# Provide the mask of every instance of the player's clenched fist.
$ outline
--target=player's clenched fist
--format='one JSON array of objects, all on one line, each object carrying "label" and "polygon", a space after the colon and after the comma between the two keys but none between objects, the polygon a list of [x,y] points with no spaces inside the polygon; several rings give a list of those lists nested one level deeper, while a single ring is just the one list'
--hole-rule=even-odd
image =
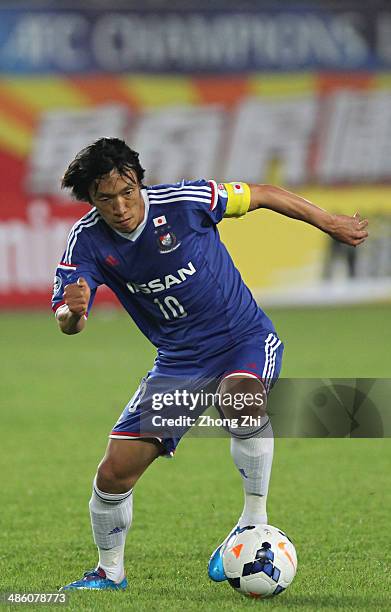
[{"label": "player's clenched fist", "polygon": [[88,283],[82,276],[77,281],[77,283],[66,285],[64,289],[64,299],[65,303],[68,307],[70,312],[81,316],[86,315],[91,293]]},{"label": "player's clenched fist", "polygon": [[333,215],[332,219],[333,221],[332,226],[328,232],[330,236],[339,241],[353,246],[357,246],[364,242],[368,235],[367,227],[368,225],[368,220],[360,217],[359,213],[357,213],[353,216],[339,215]]}]

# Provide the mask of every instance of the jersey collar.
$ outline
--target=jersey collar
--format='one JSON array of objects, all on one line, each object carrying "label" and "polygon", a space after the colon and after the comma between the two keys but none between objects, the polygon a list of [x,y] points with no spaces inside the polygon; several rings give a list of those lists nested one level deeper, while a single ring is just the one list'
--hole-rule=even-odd
[{"label": "jersey collar", "polygon": [[148,217],[149,211],[149,206],[150,206],[148,197],[146,189],[141,189],[141,194],[143,198],[144,202],[144,208],[145,208],[143,221],[139,225],[136,229],[129,233],[124,233],[117,230],[113,228],[116,233],[127,240],[134,241],[140,236],[144,229],[146,225]]}]

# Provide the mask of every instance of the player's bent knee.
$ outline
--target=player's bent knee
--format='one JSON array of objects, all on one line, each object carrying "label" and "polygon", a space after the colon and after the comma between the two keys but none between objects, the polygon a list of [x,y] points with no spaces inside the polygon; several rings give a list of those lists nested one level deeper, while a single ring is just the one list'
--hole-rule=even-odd
[{"label": "player's bent knee", "polygon": [[220,401],[220,409],[224,416],[229,422],[229,431],[233,437],[242,438],[248,438],[262,434],[268,426],[269,420],[266,411],[267,395],[263,382],[254,376],[245,375],[238,373],[229,375],[222,381],[219,389]]},{"label": "player's bent knee", "polygon": [[102,461],[97,470],[96,481],[97,486],[101,491],[109,493],[124,492],[133,488],[138,478],[137,474],[133,474],[131,469],[124,470],[109,459],[107,459]]},{"label": "player's bent knee", "polygon": [[264,417],[266,413],[267,395],[262,381],[255,377],[246,376],[240,373],[236,374],[231,374],[224,378],[221,383],[218,391],[220,398],[220,409],[226,418],[237,418],[241,416]]}]

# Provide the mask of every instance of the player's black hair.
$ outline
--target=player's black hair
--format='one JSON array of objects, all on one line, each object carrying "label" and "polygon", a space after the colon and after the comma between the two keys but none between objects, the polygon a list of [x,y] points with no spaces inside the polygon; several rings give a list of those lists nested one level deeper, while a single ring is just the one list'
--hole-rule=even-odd
[{"label": "player's black hair", "polygon": [[62,179],[61,187],[71,189],[72,194],[77,200],[86,201],[90,201],[89,188],[94,181],[109,173],[114,169],[118,171],[120,175],[125,176],[129,174],[129,170],[134,170],[140,185],[143,186],[144,170],[139,161],[139,154],[128,146],[123,140],[116,138],[100,138],[80,151],[68,167]]}]

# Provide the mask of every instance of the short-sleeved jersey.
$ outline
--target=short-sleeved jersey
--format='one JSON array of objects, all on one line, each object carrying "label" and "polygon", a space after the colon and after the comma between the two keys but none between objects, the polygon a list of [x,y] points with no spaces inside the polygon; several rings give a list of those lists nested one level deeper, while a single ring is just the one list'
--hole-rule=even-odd
[{"label": "short-sleeved jersey", "polygon": [[[200,180],[193,182],[183,181],[176,184],[152,186],[142,190],[145,206],[144,221],[130,234],[121,234],[110,227],[94,208],[74,225],[69,235],[65,252],[57,269],[52,304],[54,311],[63,303],[63,292],[65,285],[76,282],[81,275],[86,279],[91,289],[90,308],[98,285],[105,284],[111,289],[142,332],[158,348],[158,357],[162,362],[176,360],[199,360],[204,355],[216,354],[238,344],[258,331],[275,331],[271,321],[259,307],[242,279],[220,237],[216,226],[226,213],[230,195],[226,188],[211,181]],[[241,183],[234,185],[240,193]]]}]

